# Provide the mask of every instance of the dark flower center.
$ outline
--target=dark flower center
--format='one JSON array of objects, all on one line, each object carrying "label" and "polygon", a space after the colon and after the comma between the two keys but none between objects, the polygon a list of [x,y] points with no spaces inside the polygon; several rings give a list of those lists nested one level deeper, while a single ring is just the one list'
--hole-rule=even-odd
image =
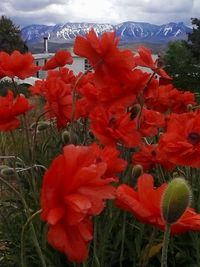
[{"label": "dark flower center", "polygon": [[156,156],[156,152],[157,151],[153,150],[152,149],[151,154],[154,158]]},{"label": "dark flower center", "polygon": [[187,138],[188,142],[192,144],[193,145],[197,145],[200,141],[200,135],[199,134],[195,132],[191,132],[191,134],[190,132]]},{"label": "dark flower center", "polygon": [[113,115],[109,120],[109,127],[111,128],[115,128],[116,124],[116,119]]}]

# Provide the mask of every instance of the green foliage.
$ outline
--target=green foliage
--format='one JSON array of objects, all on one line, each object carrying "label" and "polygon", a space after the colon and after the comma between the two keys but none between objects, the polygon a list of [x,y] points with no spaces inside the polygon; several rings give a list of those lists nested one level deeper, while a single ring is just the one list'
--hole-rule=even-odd
[{"label": "green foliage", "polygon": [[200,27],[200,20],[196,19],[192,19],[192,24],[197,25],[197,27],[193,29],[193,32],[188,34],[188,41],[177,41],[169,43],[168,48],[164,56],[165,68],[167,72],[173,79],[173,84],[176,88],[180,88],[190,90],[194,92],[199,92],[200,86],[200,30],[199,25]]},{"label": "green foliage", "polygon": [[[8,89],[12,91],[13,91],[13,92],[16,97],[16,92],[15,87],[13,83],[14,82],[12,82],[8,80],[1,80],[0,83],[0,96],[6,96]],[[30,95],[29,90],[28,92],[28,87],[31,85],[25,84],[20,84],[19,86],[18,84],[18,89],[19,93],[23,94],[27,97],[31,96]]]},{"label": "green foliage", "polygon": [[4,16],[1,16],[0,21],[0,50],[10,53],[15,50],[19,50],[21,52],[27,52],[28,48],[22,39],[21,39],[19,27],[15,26],[12,21]]},{"label": "green foliage", "polygon": [[188,46],[191,51],[192,51],[193,55],[197,62],[198,63],[200,63],[200,19],[194,18],[192,18],[192,25],[194,25],[192,33],[189,33],[188,36]]}]

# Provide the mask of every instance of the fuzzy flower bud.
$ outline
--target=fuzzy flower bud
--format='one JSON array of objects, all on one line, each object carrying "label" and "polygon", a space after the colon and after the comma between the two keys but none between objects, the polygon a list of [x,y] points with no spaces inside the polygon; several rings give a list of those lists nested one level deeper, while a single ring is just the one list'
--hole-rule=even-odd
[{"label": "fuzzy flower bud", "polygon": [[1,169],[0,174],[4,177],[13,177],[14,173],[14,169],[10,167],[6,167]]},{"label": "fuzzy flower bud", "polygon": [[172,179],[169,183],[163,194],[161,204],[161,211],[163,218],[166,223],[171,224],[175,223],[182,215],[189,206],[191,202],[192,196],[192,194],[189,186],[185,179],[180,177],[179,177]]},{"label": "fuzzy flower bud", "polygon": [[63,144],[68,144],[70,141],[70,135],[69,131],[64,131],[62,134],[62,138],[61,136]]},{"label": "fuzzy flower bud", "polygon": [[47,121],[42,121],[38,123],[37,128],[38,131],[42,131],[47,129],[49,127],[50,123]]},{"label": "fuzzy flower bud", "polygon": [[143,167],[139,164],[137,164],[133,166],[131,176],[131,185],[134,185],[140,175],[141,176],[143,173]]}]

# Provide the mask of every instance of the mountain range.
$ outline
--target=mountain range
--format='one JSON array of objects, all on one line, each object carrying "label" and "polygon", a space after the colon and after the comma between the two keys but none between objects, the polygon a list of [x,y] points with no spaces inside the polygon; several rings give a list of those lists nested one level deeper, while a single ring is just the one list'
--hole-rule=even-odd
[{"label": "mountain range", "polygon": [[93,28],[98,35],[100,35],[106,31],[115,31],[116,35],[120,37],[120,44],[139,43],[143,42],[148,43],[167,43],[174,40],[187,38],[187,33],[192,31],[192,29],[188,27],[182,22],[174,23],[176,22],[171,22],[167,24],[157,25],[148,23],[127,21],[116,25],[109,24],[87,23],[71,23],[69,22],[62,25],[58,24],[54,26],[42,25],[35,24],[24,27],[21,31],[22,39],[28,43],[35,43],[42,42],[44,37],[48,37],[49,42],[61,44],[64,43],[72,43],[77,35],[84,35],[88,32],[90,28]]}]

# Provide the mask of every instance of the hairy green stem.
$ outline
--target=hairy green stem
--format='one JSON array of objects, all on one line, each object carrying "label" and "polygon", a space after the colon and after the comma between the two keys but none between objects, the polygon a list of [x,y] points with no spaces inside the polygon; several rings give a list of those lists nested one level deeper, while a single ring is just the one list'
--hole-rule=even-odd
[{"label": "hairy green stem", "polygon": [[143,258],[140,266],[142,267],[146,267],[148,265],[149,259],[149,253],[154,241],[156,233],[156,229],[157,228],[153,227],[153,230],[151,235],[149,241],[147,248],[145,250],[145,254]]},{"label": "hairy green stem", "polygon": [[121,245],[120,258],[120,267],[123,267],[123,263],[124,251],[125,238],[126,228],[126,220],[127,214],[128,213],[124,212],[123,217],[122,232],[122,241]]},{"label": "hairy green stem", "polygon": [[26,228],[30,223],[37,215],[41,213],[41,210],[38,211],[31,215],[23,226],[22,228],[21,237],[21,267],[26,267],[26,265],[24,256],[25,252],[24,254],[25,248],[24,250],[25,246],[24,236]]},{"label": "hairy green stem", "polygon": [[170,233],[171,225],[168,223],[166,223],[165,227],[164,236],[163,243],[162,254],[161,263],[161,267],[167,267],[167,260],[168,248],[170,237]]},{"label": "hairy green stem", "polygon": [[[33,242],[39,257],[41,262],[41,267],[46,267],[46,263],[40,247],[40,245],[38,241],[35,229],[33,224],[30,220],[30,226],[32,238]],[[26,202],[21,186],[20,186],[19,187],[19,191],[20,190],[19,194],[25,209],[26,216],[29,218],[31,216],[30,214],[30,210]],[[15,176],[19,183],[19,186],[20,184],[20,181],[19,176],[16,170],[16,161],[17,157],[15,156],[14,161],[14,170]],[[12,141],[13,141],[15,149],[15,154],[16,156],[17,150],[16,144],[13,132],[11,132]]]}]

